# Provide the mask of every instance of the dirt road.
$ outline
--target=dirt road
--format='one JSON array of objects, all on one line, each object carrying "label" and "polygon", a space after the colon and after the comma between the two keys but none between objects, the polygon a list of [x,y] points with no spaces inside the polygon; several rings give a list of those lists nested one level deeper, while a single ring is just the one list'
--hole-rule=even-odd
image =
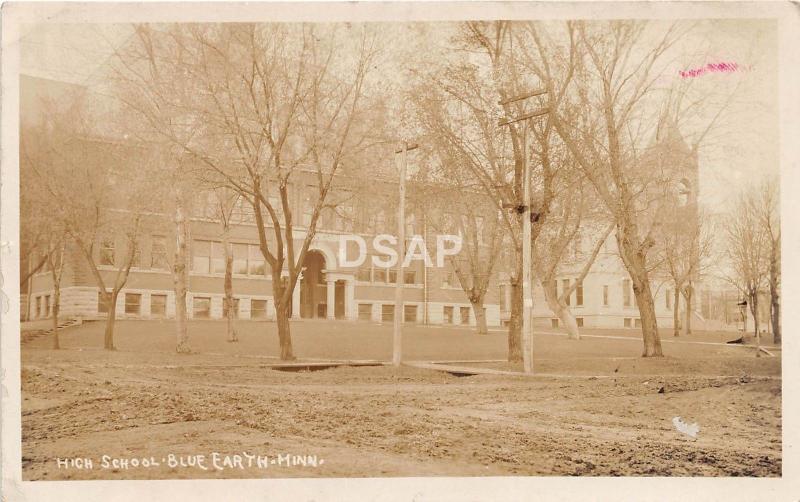
[{"label": "dirt road", "polygon": [[[682,376],[681,362],[636,360],[598,377],[577,374],[561,377],[526,378],[485,375],[460,378],[439,372],[405,367],[342,368],[292,374],[260,367],[256,362],[237,366],[231,362],[173,365],[139,354],[116,353],[112,358],[102,351],[52,351],[23,350],[22,401],[23,479],[114,479],[310,477],[349,476],[536,475],[780,476],[781,472],[781,388],[779,359],[726,359],[724,366],[748,368],[739,376]],[[696,440],[675,430],[672,420],[676,415],[701,427]],[[591,363],[576,359],[563,367],[591,370]],[[67,458],[89,459],[93,467],[63,464]],[[671,374],[659,377],[647,376],[668,366]],[[719,375],[732,374],[720,367]]]}]

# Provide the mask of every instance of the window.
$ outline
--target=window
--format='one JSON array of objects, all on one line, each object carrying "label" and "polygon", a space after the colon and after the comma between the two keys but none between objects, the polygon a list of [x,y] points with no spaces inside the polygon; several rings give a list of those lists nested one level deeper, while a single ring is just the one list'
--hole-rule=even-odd
[{"label": "window", "polygon": [[380,233],[386,230],[387,226],[385,211],[381,210],[374,215],[374,224],[373,229],[375,233]]},{"label": "window", "polygon": [[397,280],[397,271],[395,270],[389,270],[388,273],[388,283],[392,284],[396,284]]},{"label": "window", "polygon": [[415,271],[405,271],[404,274],[404,283],[407,284],[416,284],[416,275]]},{"label": "window", "polygon": [[139,315],[141,311],[141,294],[133,293],[125,293],[125,313],[130,314]]},{"label": "window", "polygon": [[576,306],[583,306],[583,286],[582,281],[581,281],[577,283],[576,288]]},{"label": "window", "polygon": [[460,307],[460,318],[461,324],[469,324],[470,320],[470,307]]},{"label": "window", "polygon": [[372,304],[366,303],[358,303],[358,319],[367,321],[371,320]]},{"label": "window", "polygon": [[603,289],[603,306],[609,306],[609,286],[604,284]]},{"label": "window", "polygon": [[631,281],[628,279],[623,279],[623,304],[626,308],[631,306]]},{"label": "window", "polygon": [[[231,219],[233,222],[244,223],[253,223],[255,220],[255,213],[252,205],[243,199],[239,198],[234,205],[231,212]],[[265,217],[269,222],[271,220]]]},{"label": "window", "polygon": [[580,257],[582,250],[582,236],[579,230],[575,234],[573,242],[573,256],[576,260]]},{"label": "window", "polygon": [[352,232],[354,228],[355,214],[354,208],[351,204],[341,205],[339,209],[340,215],[338,220],[339,224],[337,229],[344,231]]},{"label": "window", "polygon": [[267,319],[267,300],[251,299],[251,319]]},{"label": "window", "polygon": [[417,322],[417,305],[404,305],[404,322],[413,323]]},{"label": "window", "polygon": [[105,238],[101,241],[100,250],[100,257],[99,261],[100,265],[107,265],[111,266],[115,265],[115,241],[111,238]]},{"label": "window", "polygon": [[156,317],[166,317],[166,308],[167,296],[165,295],[159,294],[157,295],[151,295],[151,316]]},{"label": "window", "polygon": [[314,207],[314,203],[316,199],[318,192],[313,186],[309,186],[305,197],[303,201],[303,206],[302,225],[306,227],[310,226],[313,214]]},{"label": "window", "polygon": [[[232,310],[234,319],[239,317],[239,305],[240,303],[239,298],[232,298]],[[223,298],[223,318],[227,318],[228,309],[227,308],[227,303],[225,298]]]},{"label": "window", "polygon": [[265,262],[259,246],[255,245],[249,245],[249,275],[264,276],[266,272],[265,266]]},{"label": "window", "polygon": [[[268,196],[268,202],[275,212],[278,219],[280,223],[282,220],[282,216],[283,212],[282,203],[280,197],[273,195]],[[273,223],[271,217],[267,210],[264,219],[271,225]]]},{"label": "window", "polygon": [[46,295],[41,298],[43,298],[42,317],[45,318],[49,316],[50,314],[50,295]]},{"label": "window", "polygon": [[583,327],[584,325],[584,318],[580,317],[576,318],[576,323],[577,327]]},{"label": "window", "polygon": [[453,324],[454,316],[454,310],[453,306],[444,306],[443,309],[443,320],[445,324]]},{"label": "window", "polygon": [[34,318],[38,318],[40,317],[41,307],[41,297],[36,297],[34,302],[35,310],[34,314]]},{"label": "window", "polygon": [[98,290],[98,296],[97,294],[98,302],[98,313],[103,313],[107,314],[109,311],[107,304],[104,301],[101,293]]},{"label": "window", "polygon": [[394,320],[394,304],[382,304],[381,309],[382,321],[386,322]]},{"label": "window", "polygon": [[624,327],[627,328],[631,328],[632,326],[632,319],[630,318],[624,318]]},{"label": "window", "polygon": [[551,321],[551,328],[558,328],[559,324],[559,320],[556,318],[552,318]]},{"label": "window", "polygon": [[167,251],[166,244],[166,236],[152,236],[151,253],[151,259],[150,268],[155,269],[168,269]]},{"label": "window", "polygon": [[210,318],[210,314],[211,300],[209,297],[193,297],[193,318],[201,318],[205,319]]},{"label": "window", "polygon": [[641,328],[642,324],[641,325],[641,320],[640,318],[636,318],[634,322],[634,326],[637,328]]},{"label": "window", "polygon": [[225,274],[225,252],[224,245],[220,242],[211,242],[211,272],[219,274]]},{"label": "window", "polygon": [[442,281],[442,287],[456,287],[457,285],[455,278],[455,275],[453,271],[448,270],[443,272],[444,274]]},{"label": "window", "polygon": [[665,292],[666,308],[668,310],[672,310],[672,301],[671,292],[668,288]]},{"label": "window", "polygon": [[248,244],[232,244],[233,256],[233,274],[246,275],[248,271]]},{"label": "window", "polygon": [[359,281],[366,282],[370,282],[371,280],[371,268],[365,267],[366,268],[361,268],[357,270],[357,275],[356,279]]},{"label": "window", "polygon": [[[569,289],[570,281],[569,279],[563,279],[562,282],[562,294]],[[571,295],[567,295],[565,299],[565,301],[566,305],[570,305]]]},{"label": "window", "polygon": [[129,245],[134,246],[134,250],[131,262],[131,268],[140,268],[142,263],[140,250],[136,244],[129,242]]},{"label": "window", "polygon": [[375,268],[374,271],[374,282],[379,283],[385,283],[387,278],[387,269],[383,268]]},{"label": "window", "polygon": [[211,241],[194,240],[193,253],[192,270],[197,273],[210,273]]}]

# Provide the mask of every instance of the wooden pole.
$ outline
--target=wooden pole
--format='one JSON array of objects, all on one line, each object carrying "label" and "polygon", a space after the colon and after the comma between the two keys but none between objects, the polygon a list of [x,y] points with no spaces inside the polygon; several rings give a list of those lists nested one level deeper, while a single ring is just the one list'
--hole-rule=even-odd
[{"label": "wooden pole", "polygon": [[399,185],[398,230],[398,261],[396,269],[395,298],[393,340],[393,356],[392,360],[394,366],[400,366],[402,359],[402,324],[404,311],[403,310],[403,288],[404,284],[403,263],[405,256],[405,193],[406,189],[405,184],[408,162],[408,151],[417,148],[417,145],[411,145],[404,143],[402,150],[399,150],[395,153],[402,153],[403,156],[400,168]]},{"label": "wooden pole", "polygon": [[522,259],[523,263],[522,279],[523,283],[523,323],[522,327],[523,347],[523,364],[525,373],[533,373],[533,345],[531,324],[532,320],[532,310],[533,306],[530,269],[531,265],[531,200],[530,185],[531,181],[529,165],[526,156],[526,127],[524,127],[522,136],[523,174],[524,190],[523,235],[522,239],[523,251]]}]

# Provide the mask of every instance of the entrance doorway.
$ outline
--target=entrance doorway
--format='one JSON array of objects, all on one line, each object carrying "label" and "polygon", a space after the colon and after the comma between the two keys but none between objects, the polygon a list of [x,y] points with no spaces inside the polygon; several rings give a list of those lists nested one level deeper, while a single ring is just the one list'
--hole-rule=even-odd
[{"label": "entrance doorway", "polygon": [[337,280],[335,283],[335,311],[334,309],[336,319],[345,319],[345,281],[341,280]]},{"label": "entrance doorway", "polygon": [[300,314],[301,318],[313,319],[314,318],[324,318],[326,311],[326,284],[323,271],[325,268],[325,259],[323,253],[312,250],[307,252],[306,256],[303,263],[303,272],[302,279],[300,283]]}]

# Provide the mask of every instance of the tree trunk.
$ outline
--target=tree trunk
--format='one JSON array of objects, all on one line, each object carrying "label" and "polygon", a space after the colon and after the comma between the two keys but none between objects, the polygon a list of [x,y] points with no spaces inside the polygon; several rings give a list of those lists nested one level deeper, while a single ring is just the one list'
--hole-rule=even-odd
[{"label": "tree trunk", "polygon": [[26,299],[27,297],[26,306],[25,321],[31,321],[31,311],[32,289],[32,274],[27,281],[27,286]]},{"label": "tree trunk", "polygon": [[508,361],[513,363],[522,362],[522,336],[523,296],[523,290],[519,274],[516,278],[512,278],[511,283],[511,309],[509,322],[508,345]]},{"label": "tree trunk", "polygon": [[54,283],[53,306],[53,340],[52,349],[60,349],[60,344],[58,330],[59,317],[60,305],[60,286],[58,283]]},{"label": "tree trunk", "polygon": [[644,277],[637,281],[634,278],[634,292],[638,305],[640,315],[644,345],[642,357],[659,357],[663,356],[655,311],[655,307],[650,286],[649,279],[646,272],[643,272]]},{"label": "tree trunk", "polygon": [[692,334],[691,328],[692,306],[693,288],[690,282],[684,289],[685,307],[685,334],[688,335]]},{"label": "tree trunk", "polygon": [[474,301],[471,301],[472,308],[475,316],[477,332],[478,334],[483,335],[488,334],[488,328],[487,324],[486,315],[483,305],[483,299],[482,297]]},{"label": "tree trunk", "polygon": [[772,256],[770,262],[770,310],[773,338],[773,343],[777,345],[782,343],[781,342],[780,302],[778,290],[778,268],[776,258]]},{"label": "tree trunk", "polygon": [[223,246],[225,250],[225,267],[224,290],[225,294],[224,301],[224,308],[226,315],[226,320],[227,340],[230,342],[238,342],[238,336],[236,332],[234,323],[235,319],[234,302],[232,280],[233,257],[228,240],[228,232],[226,230],[223,236]]},{"label": "tree trunk", "polygon": [[289,311],[289,305],[280,299],[278,295],[274,296],[280,300],[275,303],[279,341],[281,354],[281,360],[288,361],[295,360],[293,353],[290,330]]},{"label": "tree trunk", "polygon": [[181,194],[179,190],[176,197],[176,213],[175,217],[176,229],[176,241],[175,260],[173,268],[173,276],[175,295],[176,329],[176,353],[190,353],[188,342],[187,309],[188,272],[187,257],[187,237],[188,231]]},{"label": "tree trunk", "polygon": [[580,335],[579,328],[574,316],[568,306],[564,303],[553,297],[553,292],[549,288],[545,287],[545,298],[551,311],[557,316],[562,326],[566,328],[568,335],[568,339],[580,340]]},{"label": "tree trunk", "polygon": [[107,350],[116,350],[113,339],[113,335],[116,316],[116,307],[119,290],[115,290],[110,294],[110,298],[104,336],[104,348]]},{"label": "tree trunk", "polygon": [[663,356],[654,303],[647,266],[646,253],[648,243],[637,244],[629,236],[635,236],[639,233],[635,224],[629,220],[618,225],[617,239],[620,255],[632,281],[634,293],[640,316],[644,347],[642,357],[659,357]]},{"label": "tree trunk", "polygon": [[759,335],[759,325],[758,302],[758,292],[750,295],[750,303],[749,301],[752,316],[754,321],[754,334],[758,339]]},{"label": "tree trunk", "polygon": [[681,325],[680,327],[680,311],[679,307],[680,301],[680,287],[676,284],[675,286],[673,300],[673,336],[678,337],[680,334]]}]

